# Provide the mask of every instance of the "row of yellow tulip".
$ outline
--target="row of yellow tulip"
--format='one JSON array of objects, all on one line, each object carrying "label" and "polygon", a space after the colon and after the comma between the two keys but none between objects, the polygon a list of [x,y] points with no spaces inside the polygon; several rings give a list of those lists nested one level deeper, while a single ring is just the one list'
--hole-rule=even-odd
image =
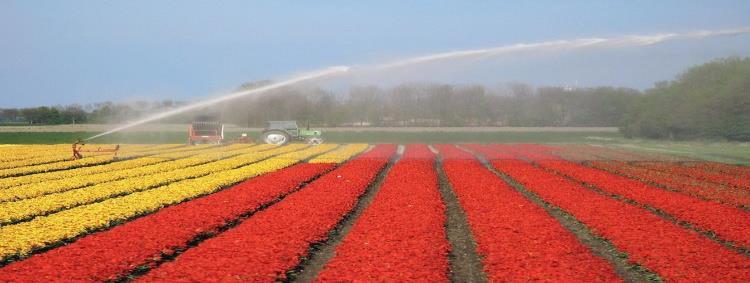
[{"label": "row of yellow tulip", "polygon": [[74,178],[85,175],[129,169],[158,163],[168,161],[167,159],[174,159],[192,155],[192,152],[197,152],[211,148],[210,146],[204,146],[186,147],[185,146],[178,148],[174,148],[162,150],[156,149],[143,154],[150,157],[135,159],[125,159],[106,164],[78,168],[66,170],[32,174],[14,177],[0,179],[0,189],[8,188],[17,186],[67,178]]},{"label": "row of yellow tulip", "polygon": [[44,150],[54,148],[62,148],[66,146],[69,148],[71,144],[19,144],[15,145],[7,145],[4,147],[0,147],[0,153],[4,153],[8,152],[11,153],[18,153],[19,151],[24,152],[35,152],[32,150],[37,150],[36,152],[44,152]]},{"label": "row of yellow tulip", "polygon": [[[99,184],[79,189],[11,202],[0,203],[0,224],[6,224],[57,211],[117,196],[145,190],[178,181],[207,175],[217,171],[234,169],[272,156],[304,148],[304,145],[292,145],[259,152],[250,152],[226,159],[210,163],[215,157],[206,157],[188,158],[183,161],[198,160],[206,164],[195,166],[188,165],[179,167],[181,162],[177,162],[171,166],[165,163],[156,165],[165,169],[157,174]],[[46,190],[46,188],[40,188],[36,191]],[[19,192],[23,194],[29,194],[23,191]]]},{"label": "row of yellow tulip", "polygon": [[178,152],[190,151],[197,150],[214,147],[216,147],[219,145],[199,145],[193,146],[181,145],[181,146],[166,148],[148,148],[148,147],[143,150],[127,150],[122,152],[118,154],[119,157],[125,159],[129,158],[146,156],[150,155],[167,153]]},{"label": "row of yellow tulip", "polygon": [[[0,169],[12,168],[68,160],[72,157],[71,145],[67,144],[57,144],[55,145],[38,145],[31,147],[17,146],[11,151],[4,152],[0,151],[0,159],[3,163],[12,162],[17,162],[17,165],[13,167],[6,165]],[[120,152],[126,154],[146,151],[163,150],[179,147],[184,145],[171,144],[157,145],[135,145],[128,144],[120,146]],[[87,145],[85,149],[107,148],[111,148],[115,145]],[[87,153],[88,156],[100,155],[105,153]]]},{"label": "row of yellow tulip", "polygon": [[0,169],[18,168],[20,167],[36,165],[70,160],[71,158],[71,154],[57,154],[46,156],[41,156],[26,158],[19,160],[7,161],[3,161],[0,165]]},{"label": "row of yellow tulip", "polygon": [[109,163],[113,160],[113,156],[95,156],[76,160],[60,162],[15,168],[0,170],[0,178],[29,174],[75,168],[99,164]]},{"label": "row of yellow tulip", "polygon": [[[0,190],[0,203],[10,201],[15,201],[49,194],[62,192],[93,185],[104,185],[112,181],[121,180],[127,183],[130,178],[138,178],[154,174],[168,172],[174,170],[207,163],[228,157],[245,153],[256,152],[255,147],[259,150],[268,149],[262,146],[250,147],[247,145],[234,145],[225,147],[216,147],[210,148],[200,151],[194,151],[166,154],[162,156],[173,160],[126,170],[112,171],[57,180],[46,182],[42,184],[36,183],[28,184]],[[191,155],[195,156],[187,157]]]},{"label": "row of yellow tulip", "polygon": [[25,175],[21,176],[0,179],[0,189],[5,189],[21,185],[38,183],[52,180],[56,180],[66,178],[72,178],[81,175],[92,174],[109,171],[129,169],[157,163],[167,161],[166,159],[158,157],[146,157],[142,158],[127,160],[89,167],[85,167],[67,170]]},{"label": "row of yellow tulip", "polygon": [[125,144],[121,145],[124,150],[129,151],[145,151],[164,150],[168,150],[187,147],[185,144]]},{"label": "row of yellow tulip", "polygon": [[[6,161],[0,164],[0,177],[4,177],[25,174],[30,174],[55,170],[65,169],[73,167],[77,167],[106,162],[108,162],[113,158],[87,158],[79,160],[71,161],[72,154],[69,147],[65,149],[50,148],[51,154],[41,154],[37,156],[36,153],[30,152],[25,155],[21,151],[21,156],[27,156],[20,160]],[[142,146],[131,147],[131,150],[120,150],[127,155],[136,155],[147,149]],[[111,157],[111,153],[96,152],[86,153],[87,157],[96,157],[98,156]]]},{"label": "row of yellow tulip", "polygon": [[316,157],[309,161],[309,163],[339,163],[343,162],[367,149],[370,146],[366,144],[348,144],[350,145],[343,146],[337,149],[327,153],[321,155]]},{"label": "row of yellow tulip", "polygon": [[71,145],[36,145],[32,146],[17,146],[9,148],[6,148],[0,151],[0,162],[6,162],[21,161],[35,158],[51,156],[58,156],[64,153],[67,153],[67,158],[71,158]]},{"label": "row of yellow tulip", "polygon": [[43,248],[61,241],[79,236],[93,230],[105,228],[115,223],[155,211],[163,207],[212,193],[223,188],[255,176],[271,172],[294,164],[300,161],[325,152],[334,149],[336,145],[322,145],[295,152],[285,154],[245,166],[229,170],[216,169],[213,173],[205,176],[176,182],[156,188],[73,208],[49,215],[35,218],[31,221],[0,227],[0,246],[0,259],[4,260],[13,256],[23,256],[38,248]]},{"label": "row of yellow tulip", "polygon": [[70,145],[58,144],[53,145],[16,145],[4,147],[0,147],[0,154],[3,154],[0,157],[0,161],[11,160],[17,156],[21,155],[38,154],[50,154],[52,150],[64,149],[66,145],[69,150]]},{"label": "row of yellow tulip", "polygon": [[[0,169],[21,168],[21,167],[30,166],[53,163],[58,162],[70,161],[72,157],[72,153],[68,150],[69,151],[59,151],[49,155],[33,156],[27,157],[20,160],[5,161],[0,164]],[[98,152],[94,152],[86,155],[91,156],[95,156],[104,155],[110,153]]]},{"label": "row of yellow tulip", "polygon": [[278,157],[274,158],[278,160],[282,159],[286,159],[291,160],[295,163],[320,155],[335,149],[340,146],[336,144],[326,144],[324,145],[320,145],[311,147],[303,151],[291,152],[279,155]]},{"label": "row of yellow tulip", "polygon": [[[45,172],[63,170],[108,163],[112,162],[114,160],[112,155],[107,154],[105,155],[99,155],[88,157],[82,159],[69,161],[64,161],[45,164],[0,170],[0,178],[23,175],[33,174]],[[184,147],[182,148],[178,148],[166,150],[153,150],[129,152],[125,152],[118,157],[121,159],[125,159],[151,155],[168,152],[194,150],[189,147]]]}]

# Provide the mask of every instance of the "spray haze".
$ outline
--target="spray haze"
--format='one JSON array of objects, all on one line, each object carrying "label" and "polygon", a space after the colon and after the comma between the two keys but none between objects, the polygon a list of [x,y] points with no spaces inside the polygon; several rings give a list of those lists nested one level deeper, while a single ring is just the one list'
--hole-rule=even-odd
[{"label": "spray haze", "polygon": [[310,80],[327,77],[349,71],[349,67],[343,66],[335,66],[311,72],[272,84],[252,89],[235,92],[219,97],[202,101],[184,106],[168,111],[160,113],[144,118],[96,135],[85,140],[90,140],[126,129],[147,123],[176,115],[192,110],[212,105],[248,95],[259,93],[283,87]]},{"label": "spray haze", "polygon": [[250,95],[263,93],[272,90],[305,82],[311,82],[338,77],[346,79],[361,74],[383,73],[395,69],[416,65],[442,61],[472,59],[494,56],[500,56],[517,52],[545,52],[586,49],[593,48],[620,48],[634,46],[647,46],[674,40],[696,40],[712,37],[740,35],[750,33],[750,26],[732,29],[716,30],[703,30],[681,33],[667,33],[647,35],[634,35],[605,38],[586,38],[567,40],[558,40],[534,43],[524,43],[481,49],[463,50],[439,53],[409,58],[381,64],[353,66],[335,66],[313,71],[268,85],[256,88],[234,92],[218,97],[198,102],[160,113],[137,120],[91,137],[85,140],[90,140],[126,129],[211,105]]}]

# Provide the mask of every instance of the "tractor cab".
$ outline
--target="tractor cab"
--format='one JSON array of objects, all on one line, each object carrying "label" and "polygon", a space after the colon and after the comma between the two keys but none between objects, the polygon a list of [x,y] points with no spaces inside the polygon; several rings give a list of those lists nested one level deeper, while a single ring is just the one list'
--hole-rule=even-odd
[{"label": "tractor cab", "polygon": [[267,125],[266,129],[270,129],[281,130],[285,131],[293,135],[297,135],[299,129],[296,121],[268,121],[268,125]]},{"label": "tractor cab", "polygon": [[263,130],[261,139],[266,143],[271,144],[283,145],[293,140],[299,140],[304,141],[309,144],[316,145],[323,143],[322,134],[320,130],[311,130],[308,123],[307,129],[299,129],[296,121],[269,121],[267,127]]},{"label": "tractor cab", "polygon": [[224,140],[224,126],[220,121],[218,115],[198,115],[194,117],[193,121],[189,127],[188,137],[188,141],[191,145],[204,143],[221,144]]}]

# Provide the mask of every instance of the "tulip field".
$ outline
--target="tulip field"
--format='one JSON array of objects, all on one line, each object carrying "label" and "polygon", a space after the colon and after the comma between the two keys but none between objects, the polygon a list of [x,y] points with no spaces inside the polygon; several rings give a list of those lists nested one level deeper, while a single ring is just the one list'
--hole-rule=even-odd
[{"label": "tulip field", "polygon": [[283,146],[260,144],[201,145],[131,145],[123,145],[116,157],[105,152],[88,153],[83,159],[71,160],[70,145],[0,145],[0,282],[99,282],[106,281],[165,282],[312,282],[465,282],[538,281],[567,282],[639,282],[648,281],[747,282],[750,278],[750,167],[618,148],[569,144],[327,144],[312,146],[297,143]]}]

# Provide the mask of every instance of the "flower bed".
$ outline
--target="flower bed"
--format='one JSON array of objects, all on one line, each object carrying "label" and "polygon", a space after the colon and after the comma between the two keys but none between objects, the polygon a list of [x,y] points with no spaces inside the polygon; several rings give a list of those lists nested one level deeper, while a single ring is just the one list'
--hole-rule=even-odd
[{"label": "flower bed", "polygon": [[12,225],[0,227],[0,238],[7,240],[0,242],[0,257],[23,256],[38,248],[42,248],[57,243],[61,241],[82,235],[96,229],[101,229],[136,216],[150,213],[166,206],[215,192],[220,189],[247,179],[293,165],[304,159],[323,153],[336,147],[336,145],[323,145],[296,152],[288,153],[259,162],[260,158],[248,158],[236,166],[244,166],[234,169],[221,171],[217,170],[205,176],[172,183],[153,189],[134,193],[121,197],[108,199],[103,201],[66,210],[46,216],[36,218],[30,221]]},{"label": "flower bed", "polygon": [[590,165],[595,168],[606,170],[613,173],[624,176],[643,181],[661,185],[680,192],[687,195],[691,195],[732,205],[750,207],[750,191],[707,182],[684,176],[672,174],[631,165],[623,162],[612,161],[606,162],[591,162]]},{"label": "flower bed", "polygon": [[297,265],[312,243],[325,239],[327,234],[356,203],[358,198],[388,161],[389,156],[395,153],[395,146],[379,146],[374,149],[330,172],[274,205],[257,213],[237,226],[188,250],[173,261],[164,264],[146,274],[139,281],[156,282],[185,280],[194,281],[227,281],[271,281],[284,278],[286,271]]},{"label": "flower bed", "polygon": [[477,249],[482,258],[485,273],[490,281],[502,281],[509,278],[520,281],[574,281],[583,282],[620,281],[609,263],[595,255],[574,236],[544,210],[527,199],[490,171],[470,154],[451,145],[436,146],[443,157],[443,165],[445,173],[466,215],[473,235],[478,244]]},{"label": "flower bed", "polygon": [[[630,261],[641,265],[659,274],[663,279],[678,281],[742,281],[746,278],[750,278],[750,258],[730,250],[703,236],[667,221],[646,210],[594,192],[553,173],[535,167],[526,161],[517,160],[492,161],[493,166],[520,183],[546,201],[566,211],[588,227],[596,234],[609,240],[620,250],[627,253]],[[487,147],[488,152],[494,150]]]},{"label": "flower bed", "polygon": [[679,221],[686,221],[703,230],[715,232],[719,237],[745,247],[750,247],[750,212],[738,208],[720,204],[715,202],[707,201],[650,186],[641,182],[612,174],[604,171],[583,166],[566,161],[539,161],[538,164],[582,182],[593,185],[606,192],[616,194],[660,210],[674,217]]},{"label": "flower bed", "polygon": [[114,280],[132,270],[136,266],[148,264],[163,254],[170,254],[177,249],[185,248],[190,240],[203,233],[212,232],[229,221],[236,219],[242,214],[256,209],[262,205],[290,192],[302,183],[332,168],[333,164],[312,164],[304,163],[254,178],[217,193],[162,209],[155,213],[118,226],[110,230],[90,235],[66,246],[33,256],[29,259],[12,264],[0,269],[0,281],[16,281],[20,282],[33,281],[38,278],[46,278],[53,281],[97,281]]},{"label": "flower bed", "polygon": [[335,251],[336,256],[331,259],[320,273],[318,279],[322,281],[397,281],[406,282],[413,281],[446,282],[448,278],[448,245],[445,232],[445,208],[438,190],[437,174],[434,167],[435,155],[424,145],[408,145],[402,158],[393,166],[372,202],[355,222],[352,228]]}]

